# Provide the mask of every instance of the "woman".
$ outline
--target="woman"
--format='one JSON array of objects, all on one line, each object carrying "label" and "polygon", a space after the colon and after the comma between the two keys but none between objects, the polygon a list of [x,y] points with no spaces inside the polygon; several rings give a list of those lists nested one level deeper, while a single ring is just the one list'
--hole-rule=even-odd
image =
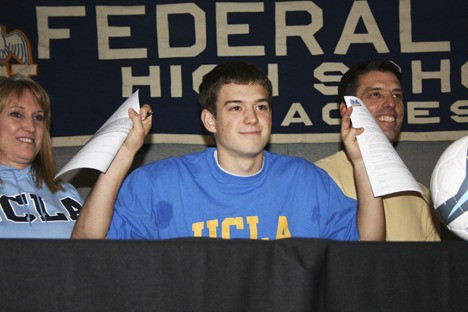
[{"label": "woman", "polygon": [[[86,233],[86,237],[105,238],[112,213],[101,208],[101,202],[116,199],[106,191],[117,189],[128,171],[136,153],[143,143],[144,137],[150,130],[152,118],[146,117],[151,108],[145,104],[140,111],[140,115],[132,110],[128,110],[134,126],[107,172],[100,175],[96,184],[84,204],[77,190],[70,184],[55,180],[56,170],[50,135],[50,127],[51,117],[49,96],[41,86],[30,78],[16,75],[9,77],[0,77],[0,238],[69,238],[74,228],[74,237],[81,237],[80,233]],[[102,192],[110,196],[94,196]],[[79,212],[82,215],[77,222]]]}]

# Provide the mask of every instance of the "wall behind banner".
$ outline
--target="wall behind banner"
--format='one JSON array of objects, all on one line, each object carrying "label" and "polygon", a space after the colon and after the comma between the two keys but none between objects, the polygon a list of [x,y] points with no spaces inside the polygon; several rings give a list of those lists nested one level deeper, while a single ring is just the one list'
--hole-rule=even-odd
[{"label": "wall behind banner", "polygon": [[81,146],[127,97],[139,88],[141,102],[151,104],[156,113],[152,134],[152,143],[173,143],[204,144],[203,131],[199,118],[197,90],[201,77],[217,63],[232,59],[243,59],[256,63],[267,72],[274,85],[274,119],[272,143],[339,142],[339,120],[336,102],[336,86],[342,74],[350,66],[360,60],[377,57],[391,59],[401,67],[405,81],[406,114],[401,139],[422,141],[453,140],[467,134],[468,104],[466,89],[468,85],[467,43],[466,36],[467,5],[465,0],[439,1],[377,1],[324,0],[306,1],[198,1],[164,0],[149,4],[145,1],[123,0],[23,0],[1,5],[0,15],[1,33],[0,58],[0,76],[19,72],[29,75],[41,83],[50,93],[53,103],[53,134],[55,146]]}]

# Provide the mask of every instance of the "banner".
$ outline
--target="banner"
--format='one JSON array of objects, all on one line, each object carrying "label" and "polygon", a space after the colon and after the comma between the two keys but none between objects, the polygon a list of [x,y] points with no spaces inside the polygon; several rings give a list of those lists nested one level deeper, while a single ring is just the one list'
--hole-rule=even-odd
[{"label": "banner", "polygon": [[15,73],[27,74],[45,87],[52,99],[52,136],[59,145],[85,143],[72,138],[90,138],[132,92],[139,90],[141,104],[149,103],[155,112],[152,133],[157,142],[178,143],[193,143],[201,135],[206,134],[201,123],[197,92],[202,76],[217,64],[228,60],[239,59],[255,63],[267,73],[274,85],[272,141],[285,143],[339,141],[340,120],[336,102],[337,84],[343,73],[355,63],[371,58],[386,58],[401,66],[404,82],[405,115],[401,140],[453,140],[468,133],[468,44],[467,35],[468,5],[465,0],[438,1],[434,0],[355,1],[345,0],[286,1],[213,1],[63,0],[23,0],[0,4],[0,75],[6,76]]}]

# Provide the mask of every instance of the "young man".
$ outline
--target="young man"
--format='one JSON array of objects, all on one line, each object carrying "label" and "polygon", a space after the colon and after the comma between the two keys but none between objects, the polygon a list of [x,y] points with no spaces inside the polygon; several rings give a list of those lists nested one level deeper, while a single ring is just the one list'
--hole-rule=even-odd
[{"label": "young man", "polygon": [[[402,82],[400,70],[394,63],[384,60],[369,60],[353,66],[342,78],[338,87],[338,98],[340,102],[340,112],[342,116],[348,113],[344,102],[344,96],[351,95],[361,98],[379,126],[390,141],[395,142],[401,130],[404,113]],[[440,241],[439,225],[431,205],[429,192],[425,186],[421,185],[425,192],[424,196],[416,192],[406,192],[387,195],[383,199],[386,222],[386,240],[393,241]],[[353,176],[353,168],[346,151],[339,151],[338,153],[320,160],[315,164],[326,170],[347,196],[356,199],[356,188]]]},{"label": "young man", "polygon": [[345,115],[342,130],[343,139],[355,166],[355,173],[359,194],[359,208],[356,201],[345,196],[324,171],[303,159],[270,153],[264,150],[271,134],[272,116],[271,104],[272,86],[266,75],[255,66],[244,62],[228,62],[217,66],[204,77],[199,89],[202,112],[201,119],[206,129],[214,135],[217,148],[208,148],[203,152],[157,161],[137,169],[127,178],[119,192],[109,232],[107,237],[111,239],[164,239],[180,237],[196,237],[261,239],[268,240],[292,237],[326,238],[337,240],[382,240],[385,236],[385,225],[382,200],[373,196],[356,139],[361,130],[350,128],[350,114]]}]

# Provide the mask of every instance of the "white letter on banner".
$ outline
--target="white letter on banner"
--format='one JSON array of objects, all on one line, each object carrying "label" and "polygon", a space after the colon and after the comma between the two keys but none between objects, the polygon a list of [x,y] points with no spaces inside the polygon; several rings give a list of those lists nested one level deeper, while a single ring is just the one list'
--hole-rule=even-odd
[{"label": "white letter on banner", "polygon": [[429,110],[423,108],[439,108],[439,102],[431,102],[427,101],[425,102],[407,102],[407,107],[408,115],[407,119],[409,124],[440,124],[440,117],[429,117]]},{"label": "white letter on banner", "polygon": [[[368,5],[367,1],[355,1],[349,14],[341,36],[335,50],[335,54],[346,54],[351,43],[372,43],[375,47],[378,53],[388,53],[389,50],[382,36],[375,19]],[[369,33],[366,34],[353,33],[357,27],[360,17]]]},{"label": "white letter on banner", "polygon": [[[184,3],[182,4],[171,4],[157,5],[156,9],[158,52],[158,56],[161,58],[184,57],[193,57],[199,55],[202,51],[206,49],[207,40],[206,37],[206,19],[205,12],[199,8],[195,3]],[[195,42],[192,46],[186,47],[170,47],[170,39],[169,16],[176,14],[188,14],[194,17]]]},{"label": "white letter on banner", "polygon": [[468,62],[465,62],[461,67],[461,85],[465,87],[466,88],[468,88]]},{"label": "white letter on banner", "polygon": [[[290,108],[286,116],[281,124],[281,126],[288,126],[292,123],[302,123],[306,126],[311,126],[312,122],[308,116],[306,111],[304,109],[300,103],[293,103]],[[300,115],[296,118],[295,116],[296,114]]]},{"label": "white letter on banner", "polygon": [[[314,34],[323,27],[323,14],[321,8],[312,2],[298,1],[294,1],[292,2],[289,1],[285,2],[279,2],[275,3],[276,44],[276,55],[281,56],[287,55],[287,37],[300,36],[312,55],[319,55],[324,53],[318,42],[314,39]],[[302,25],[286,26],[286,17],[287,13],[292,11],[304,11],[309,13],[311,17],[311,23],[307,25]]]},{"label": "white letter on banner", "polygon": [[[400,34],[401,52],[404,53],[427,52],[447,52],[451,50],[449,41],[420,42],[412,42],[412,32],[411,9],[411,0],[400,0],[399,7],[400,29]],[[421,29],[426,33],[431,31],[426,29]],[[437,25],[439,27],[438,23],[433,23],[433,25]]]},{"label": "white letter on banner", "polygon": [[211,65],[202,65],[197,68],[192,74],[192,88],[197,94],[199,91],[199,87],[202,81],[203,76],[213,69],[213,68],[217,66],[215,65],[209,64]]},{"label": "white letter on banner", "polygon": [[337,111],[339,116],[340,115],[339,110],[339,104],[337,103],[327,103],[322,109],[322,118],[324,122],[328,125],[340,125],[341,119],[341,117],[334,118],[330,115],[332,111]]},{"label": "white letter on banner", "polygon": [[108,25],[108,15],[145,15],[145,6],[96,6],[97,38],[98,36],[98,54],[100,60],[123,59],[138,59],[147,58],[147,48],[123,49],[111,49],[109,45],[109,38],[114,37],[130,37],[131,35],[130,27],[114,27]]},{"label": "white letter on banner", "polygon": [[179,65],[172,65],[170,66],[171,86],[171,97],[174,98],[181,98],[182,96],[182,67]]},{"label": "white letter on banner", "polygon": [[50,40],[55,39],[66,39],[70,38],[70,30],[67,28],[53,29],[55,28],[49,28],[49,17],[78,17],[86,15],[85,8],[84,6],[56,7],[42,7],[38,6],[36,9],[37,20],[38,40],[38,59],[50,59]]},{"label": "white letter on banner", "polygon": [[[263,12],[263,3],[258,2],[254,3],[220,3],[216,2],[216,14],[217,48],[218,56],[265,56],[265,50],[264,46],[234,46],[236,47],[229,46],[228,37],[233,34],[249,34],[249,24],[234,24],[232,25],[228,24],[228,13],[235,12]],[[261,23],[260,19],[256,19],[257,23]]]},{"label": "white letter on banner", "polygon": [[[314,77],[321,82],[339,82],[342,76],[348,69],[348,67],[342,63],[324,62],[314,70]],[[321,92],[324,95],[337,95],[337,85],[328,86],[323,83],[314,83],[314,88]],[[332,74],[328,75],[325,73],[341,73],[341,75],[334,75]]]},{"label": "white letter on banner", "polygon": [[441,92],[446,93],[451,92],[450,79],[450,60],[440,60],[440,71],[431,71],[423,72],[421,67],[421,61],[420,60],[411,62],[412,74],[412,82],[413,86],[412,90],[414,94],[418,94],[422,93],[422,79],[440,79],[441,83]]},{"label": "white letter on banner", "polygon": [[272,95],[274,96],[278,96],[279,94],[279,79],[278,64],[268,64],[268,74],[267,72],[268,77],[271,82],[272,86]]},{"label": "white letter on banner", "polygon": [[133,92],[133,87],[138,86],[150,86],[150,96],[154,98],[155,97],[161,97],[160,71],[160,66],[149,66],[149,76],[133,76],[131,67],[122,67],[121,71],[122,77],[122,97],[129,97]]},{"label": "white letter on banner", "polygon": [[457,101],[451,105],[451,111],[457,115],[452,115],[451,118],[458,123],[467,123],[468,121],[468,100],[461,100]]}]

